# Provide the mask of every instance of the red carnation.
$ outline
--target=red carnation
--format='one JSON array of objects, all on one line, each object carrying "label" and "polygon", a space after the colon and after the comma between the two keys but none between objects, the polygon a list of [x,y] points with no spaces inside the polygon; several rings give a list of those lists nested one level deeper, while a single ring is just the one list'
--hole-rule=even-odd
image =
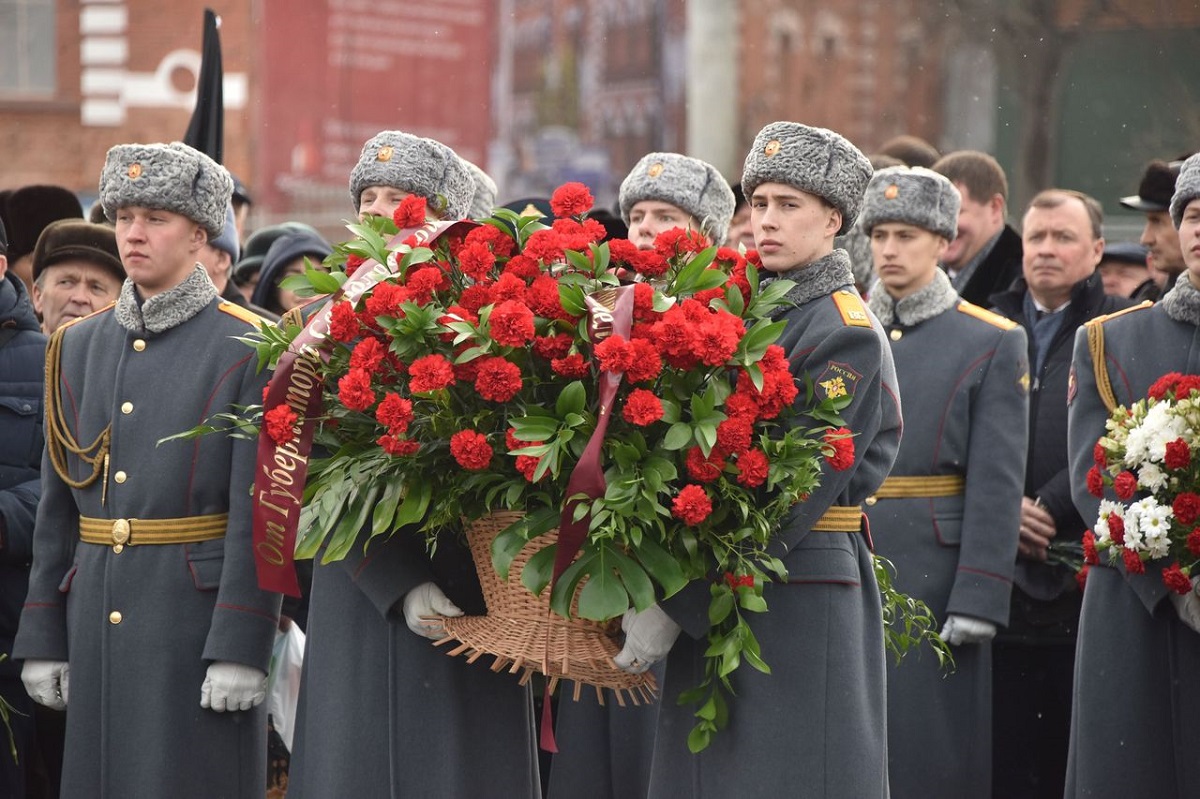
[{"label": "red carnation", "polygon": [[656,348],[648,341],[644,339],[637,339],[629,342],[628,348],[632,355],[632,362],[625,371],[626,378],[633,383],[647,382],[656,379],[662,371],[662,361]]},{"label": "red carnation", "polygon": [[482,224],[469,231],[464,240],[464,245],[480,244],[487,247],[499,257],[508,257],[514,252],[515,243],[512,237],[491,224]]},{"label": "red carnation", "polygon": [[739,389],[727,398],[725,405],[725,411],[728,417],[732,419],[736,418],[752,424],[759,417],[759,407],[757,401],[748,393],[742,390],[739,381]]},{"label": "red carnation", "polygon": [[464,288],[459,297],[459,305],[477,315],[481,308],[493,303],[490,285],[482,284],[474,284]]},{"label": "red carnation", "polygon": [[459,267],[464,274],[477,282],[488,279],[497,257],[485,246],[481,244],[470,244],[463,247],[459,254]]},{"label": "red carnation", "polygon": [[419,227],[425,223],[426,217],[426,198],[410,194],[404,198],[393,213],[393,220],[398,228],[402,230]]},{"label": "red carnation", "polygon": [[404,433],[413,419],[412,401],[393,393],[387,393],[376,411],[376,419],[384,426],[388,428],[390,434],[399,435]]},{"label": "red carnation", "polygon": [[1120,545],[1124,544],[1125,529],[1123,517],[1115,514],[1109,514],[1108,521],[1110,538],[1115,544]]},{"label": "red carnation", "polygon": [[555,262],[563,258],[563,250],[560,235],[551,229],[545,229],[533,233],[527,241],[524,250],[524,255],[544,264]]},{"label": "red carnation", "polygon": [[693,253],[698,252],[709,245],[707,237],[699,231],[675,227],[659,233],[654,242],[654,249],[665,258],[671,258],[684,253]]},{"label": "red carnation", "polygon": [[1177,439],[1166,444],[1164,462],[1168,469],[1186,469],[1190,464],[1191,458],[1189,445],[1181,438]]},{"label": "red carnation", "polygon": [[625,420],[632,424],[639,426],[646,426],[661,419],[663,415],[663,409],[661,401],[654,393],[646,389],[634,389],[626,400],[622,415]]},{"label": "red carnation", "polygon": [[1085,563],[1082,568],[1076,573],[1075,578],[1080,591],[1084,591],[1090,570],[1091,566]]},{"label": "red carnation", "polygon": [[496,306],[490,315],[490,329],[492,337],[499,345],[512,347],[522,347],[534,337],[534,314],[525,304],[517,301],[507,300]]},{"label": "red carnation", "polygon": [[360,368],[372,373],[376,372],[383,361],[387,350],[383,342],[374,337],[365,337],[357,344],[351,354],[349,368]]},{"label": "red carnation", "polygon": [[491,290],[493,301],[498,304],[507,301],[525,301],[528,289],[523,280],[511,274],[502,274],[491,286]]},{"label": "red carnation", "polygon": [[506,402],[511,399],[522,389],[522,379],[520,367],[502,357],[480,358],[474,385],[480,396],[493,402]]},{"label": "red carnation", "polygon": [[367,259],[360,255],[352,253],[347,256],[345,267],[347,274],[353,274],[354,271],[365,263]]},{"label": "red carnation", "polygon": [[1194,555],[1200,557],[1200,526],[1192,530],[1188,535],[1186,541],[1186,545],[1189,551]]},{"label": "red carnation", "polygon": [[711,501],[702,487],[690,484],[684,487],[672,502],[672,514],[691,527],[699,524],[709,517],[712,511],[712,505]]},{"label": "red carnation", "polygon": [[705,365],[718,366],[727,362],[736,351],[744,331],[744,326],[741,319],[727,312],[721,311],[711,315],[695,330],[692,344],[694,353]]},{"label": "red carnation", "polygon": [[384,282],[377,285],[365,302],[365,308],[367,315],[372,319],[378,316],[403,317],[403,313],[400,309],[400,305],[412,299],[411,291],[405,287],[400,286],[390,282]]},{"label": "red carnation", "polygon": [[1097,466],[1092,466],[1087,473],[1086,478],[1087,489],[1090,494],[1098,498],[1102,498],[1104,494],[1104,483],[1102,474]]},{"label": "red carnation", "polygon": [[265,429],[269,438],[277,445],[284,445],[293,439],[293,428],[299,416],[287,404],[280,404],[268,411],[264,415]]},{"label": "red carnation", "polygon": [[653,303],[655,292],[651,284],[644,282],[634,283],[634,298],[633,317],[635,321],[644,322],[653,322],[659,318],[659,313],[654,310]]},{"label": "red carnation", "polygon": [[1143,574],[1145,571],[1145,565],[1138,553],[1129,549],[1122,549],[1122,555],[1125,566],[1127,572],[1133,574]]},{"label": "red carnation", "polygon": [[565,357],[570,350],[574,339],[570,334],[560,333],[552,336],[543,336],[535,337],[533,341],[533,352],[544,359],[553,359]]},{"label": "red carnation", "polygon": [[625,338],[619,335],[612,335],[596,345],[594,353],[601,370],[614,373],[623,373],[633,364],[634,353]]},{"label": "red carnation", "polygon": [[756,449],[751,449],[739,456],[736,462],[739,473],[737,479],[738,483],[749,488],[754,488],[760,486],[766,481],[769,471],[769,460],[763,451]]},{"label": "red carnation", "polygon": [[555,216],[560,218],[578,216],[588,212],[594,204],[594,199],[587,186],[577,182],[569,182],[558,187],[553,193],[550,200],[550,207]]},{"label": "red carnation", "polygon": [[1184,376],[1178,372],[1172,372],[1164,375],[1154,382],[1148,390],[1147,395],[1150,398],[1161,401],[1165,397],[1168,392],[1173,390],[1178,382]]},{"label": "red carnation", "polygon": [[1098,441],[1093,450],[1093,460],[1097,467],[1102,469],[1107,467],[1107,455],[1103,446]]},{"label": "red carnation", "polygon": [[1183,572],[1178,562],[1174,562],[1162,571],[1162,578],[1165,585],[1172,591],[1181,595],[1186,595],[1192,592],[1193,588],[1190,577]]},{"label": "red carnation", "polygon": [[1115,477],[1113,486],[1114,491],[1119,499],[1126,501],[1132,498],[1136,492],[1137,484],[1137,480],[1134,474],[1128,470],[1124,470]]},{"label": "red carnation", "polygon": [[412,293],[414,301],[420,305],[426,304],[431,300],[434,293],[438,291],[443,291],[451,287],[447,274],[440,268],[436,266],[424,266],[411,271],[407,277],[405,285]]},{"label": "red carnation", "polygon": [[702,483],[712,482],[720,477],[725,465],[725,459],[715,449],[706,457],[700,447],[694,446],[688,450],[685,463],[690,478]]},{"label": "red carnation", "polygon": [[1094,564],[1098,563],[1098,553],[1096,546],[1095,535],[1090,529],[1084,532],[1082,541],[1083,553],[1085,562],[1089,564]]},{"label": "red carnation", "polygon": [[1176,519],[1183,525],[1192,525],[1200,515],[1200,495],[1192,492],[1181,492],[1172,503],[1172,510]]},{"label": "red carnation", "polygon": [[370,376],[366,370],[361,368],[354,368],[339,379],[338,388],[339,399],[345,407],[353,411],[364,411],[374,403],[375,396],[370,386]]},{"label": "red carnation", "polygon": [[348,343],[358,336],[360,332],[360,325],[352,304],[344,300],[334,305],[330,318],[330,336],[336,341]]},{"label": "red carnation", "polygon": [[485,436],[473,430],[466,429],[458,432],[450,437],[450,451],[461,467],[470,470],[482,470],[488,466],[493,454],[492,449]]},{"label": "red carnation", "polygon": [[851,431],[847,428],[842,427],[825,433],[824,438],[825,444],[833,449],[831,453],[826,453],[826,459],[836,471],[844,471],[854,464],[855,450]]},{"label": "red carnation", "polygon": [[525,281],[530,281],[541,275],[541,270],[536,261],[524,255],[518,255],[512,257],[505,265],[502,271],[502,274],[514,276]]},{"label": "red carnation", "polygon": [[753,432],[752,424],[744,418],[732,417],[720,423],[717,428],[717,445],[724,451],[734,455],[742,453],[749,449],[751,445]]},{"label": "red carnation", "polygon": [[420,446],[419,442],[395,436],[390,433],[380,436],[376,443],[387,453],[394,456],[408,456],[414,454],[419,450]]},{"label": "red carnation", "polygon": [[414,393],[426,393],[449,387],[456,380],[451,363],[444,356],[434,354],[414,360],[409,367],[410,390]]},{"label": "red carnation", "polygon": [[571,353],[562,358],[554,359],[551,362],[551,367],[554,372],[562,377],[573,378],[581,378],[590,375],[590,368],[588,364],[579,353]]}]

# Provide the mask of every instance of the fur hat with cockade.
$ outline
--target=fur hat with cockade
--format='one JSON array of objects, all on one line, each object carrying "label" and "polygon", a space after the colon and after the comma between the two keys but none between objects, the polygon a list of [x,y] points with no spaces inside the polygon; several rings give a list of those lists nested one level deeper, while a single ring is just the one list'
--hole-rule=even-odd
[{"label": "fur hat with cockade", "polygon": [[475,188],[468,215],[470,219],[479,219],[489,217],[495,208],[498,191],[496,183],[483,169],[464,159],[464,163],[471,173]]},{"label": "fur hat with cockade", "polygon": [[619,193],[619,205],[623,221],[628,225],[632,208],[638,201],[653,200],[668,203],[688,213],[698,221],[703,232],[717,245],[724,244],[735,208],[735,197],[728,183],[713,166],[699,159],[673,153],[658,153],[647,154],[634,167],[622,182]]},{"label": "fur hat with cockade", "polygon": [[370,186],[388,186],[425,198],[429,209],[445,221],[467,218],[476,189],[476,184],[466,163],[450,148],[435,140],[419,137],[400,131],[381,131],[365,143],[357,163],[351,172],[349,187],[355,209],[359,209],[362,192]]},{"label": "fur hat with cockade", "polygon": [[861,227],[868,236],[877,224],[893,222],[908,224],[930,231],[951,241],[956,237],[961,196],[958,190],[947,178],[936,172],[920,167],[897,166],[878,170],[870,180],[865,192],[861,214]]},{"label": "fur hat with cockade", "polygon": [[781,183],[821,197],[841,212],[842,223],[837,235],[843,234],[853,225],[861,206],[864,191],[873,171],[870,162],[862,152],[841,135],[831,130],[785,121],[769,123],[758,133],[744,163],[742,185],[745,195],[750,198],[758,186],[764,183]]},{"label": "fur hat with cockade", "polygon": [[225,228],[233,184],[229,171],[206,155],[183,143],[174,142],[169,144],[125,144],[113,146],[108,152],[100,179],[99,198],[107,218],[114,222],[118,210],[125,207],[138,206],[175,212],[192,220],[205,228],[211,240],[219,237]]},{"label": "fur hat with cockade", "polygon": [[1170,204],[1170,214],[1177,230],[1181,225],[1183,214],[1188,204],[1192,201],[1200,197],[1200,152],[1191,156],[1184,161],[1175,184],[1175,191]]}]

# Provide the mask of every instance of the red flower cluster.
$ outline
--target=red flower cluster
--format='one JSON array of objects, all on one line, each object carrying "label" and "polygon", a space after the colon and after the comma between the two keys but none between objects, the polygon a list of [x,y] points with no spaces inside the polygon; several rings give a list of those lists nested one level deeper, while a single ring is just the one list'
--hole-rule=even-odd
[{"label": "red flower cluster", "polygon": [[712,514],[712,503],[706,492],[701,486],[689,484],[683,488],[673,501],[672,508],[672,514],[690,526],[697,526]]},{"label": "red flower cluster", "polygon": [[1200,375],[1187,375],[1177,372],[1172,372],[1163,376],[1153,383],[1147,393],[1147,397],[1161,401],[1170,393],[1177,398],[1185,398],[1193,391],[1200,391]]},{"label": "red flower cluster", "polygon": [[298,414],[285,404],[281,404],[264,413],[264,425],[267,434],[275,444],[281,446],[292,440],[294,436],[294,427],[298,419]]},{"label": "red flower cluster", "polygon": [[843,471],[853,466],[855,455],[855,449],[851,431],[847,428],[843,427],[826,432],[824,438],[827,445],[832,448],[832,452],[826,454],[826,459],[835,471]]}]

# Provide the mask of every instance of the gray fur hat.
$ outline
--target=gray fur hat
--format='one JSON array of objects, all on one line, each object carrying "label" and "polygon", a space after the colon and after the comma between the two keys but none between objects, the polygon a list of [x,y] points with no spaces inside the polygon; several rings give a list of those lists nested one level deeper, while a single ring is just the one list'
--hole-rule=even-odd
[{"label": "gray fur hat", "polygon": [[673,205],[688,213],[698,220],[704,233],[718,246],[724,244],[737,201],[729,184],[713,166],[699,159],[673,153],[658,152],[645,155],[634,167],[622,182],[619,192],[619,206],[623,221],[628,225],[632,208],[638,201],[655,200]]},{"label": "gray fur hat", "polygon": [[226,212],[233,190],[233,182],[229,172],[206,155],[181,142],[166,144],[118,144],[108,151],[99,184],[99,198],[107,218],[113,222],[119,208],[138,206],[175,212],[192,220],[207,230],[210,239],[220,236],[226,225]]},{"label": "gray fur hat", "polygon": [[1181,225],[1184,210],[1191,201],[1200,198],[1200,152],[1186,159],[1183,164],[1176,180],[1175,191],[1170,204],[1170,214],[1177,230]]},{"label": "gray fur hat", "polygon": [[862,152],[841,135],[831,130],[785,121],[769,123],[758,133],[744,163],[742,185],[745,195],[749,198],[760,184],[771,182],[782,183],[821,197],[842,212],[842,225],[837,234],[844,234],[854,222],[860,210],[864,190],[872,174],[871,163]]},{"label": "gray fur hat", "polygon": [[467,217],[475,191],[475,182],[465,162],[447,146],[434,140],[415,136],[401,131],[381,131],[364,144],[359,159],[350,176],[349,187],[355,210],[359,208],[361,195],[366,188],[372,186],[388,186],[425,198],[430,209],[444,220],[459,220]]},{"label": "gray fur hat", "polygon": [[875,225],[890,222],[905,223],[930,231],[951,241],[956,237],[958,216],[962,198],[957,188],[943,175],[921,167],[896,166],[882,169],[876,172],[867,185],[861,215],[862,228],[869,236]]},{"label": "gray fur hat", "polygon": [[489,217],[496,205],[498,187],[492,178],[479,167],[463,158],[464,163],[471,173],[474,184],[474,192],[469,211],[469,219],[479,219]]}]

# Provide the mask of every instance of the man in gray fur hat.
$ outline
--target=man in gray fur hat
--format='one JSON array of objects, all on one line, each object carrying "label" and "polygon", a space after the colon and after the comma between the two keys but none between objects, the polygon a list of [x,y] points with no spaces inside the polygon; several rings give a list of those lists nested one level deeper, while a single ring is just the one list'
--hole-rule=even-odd
[{"label": "man in gray fur hat", "polygon": [[672,153],[650,153],[639,160],[623,181],[619,193],[619,205],[623,221],[628,225],[628,239],[643,250],[652,248],[659,233],[675,228],[701,231],[713,245],[723,246],[728,233],[736,202],[733,191],[715,167],[699,159]]},{"label": "man in gray fur hat", "polygon": [[[1200,783],[1200,763],[1194,755],[1200,745],[1200,699],[1194,675],[1200,673],[1200,599],[1195,592],[1199,576],[1191,577],[1191,590],[1181,594],[1167,588],[1160,573],[1167,560],[1147,561],[1144,573],[1131,573],[1121,561],[1111,566],[1103,553],[1089,571],[1080,620],[1065,797],[1192,797]],[[1075,334],[1073,360],[1074,387],[1068,396],[1072,496],[1080,513],[1099,538],[1111,537],[1111,528],[1102,515],[1101,499],[1115,500],[1110,488],[1100,498],[1089,492],[1087,475],[1095,465],[1094,448],[1115,405],[1127,406],[1147,396],[1150,387],[1167,373],[1200,374],[1200,264],[1200,154],[1184,161],[1168,211],[1179,235],[1186,269],[1157,305],[1144,304],[1092,320]],[[1105,372],[1096,373],[1097,360],[1105,364]]]},{"label": "man in gray fur hat", "polygon": [[925,603],[944,625],[941,635],[954,649],[954,673],[947,673],[935,658],[911,656],[888,667],[888,759],[893,797],[926,796],[934,785],[939,796],[988,796],[991,788],[991,639],[1007,619],[1019,531],[1028,428],[1028,366],[1026,334],[1016,323],[961,299],[938,264],[956,232],[961,195],[946,177],[924,168],[893,167],[877,171],[868,186],[860,223],[871,244],[878,281],[872,289],[868,305],[888,331],[905,407],[905,435],[892,472],[865,504],[879,553],[896,565],[896,588]]},{"label": "man in gray fur hat", "polygon": [[[364,551],[366,536],[338,562],[314,564],[307,643],[289,778],[289,799],[340,797],[539,797],[540,785],[530,689],[506,673],[496,673],[431,646],[443,633],[428,617],[484,613],[481,592],[466,543],[452,538],[441,542],[431,557],[419,532],[405,531],[384,540],[372,539],[369,552]],[[476,187],[464,162],[445,145],[397,131],[385,131],[366,143],[351,177],[351,193],[361,214],[390,215],[409,193],[428,199],[431,212],[445,219],[460,219],[467,215]]]},{"label": "man in gray fur hat", "polygon": [[[810,379],[820,399],[848,397],[842,416],[855,438],[855,462],[841,472],[824,466],[819,487],[780,526],[776,550],[789,572],[787,584],[765,587],[770,611],[749,621],[771,667],[771,675],[743,667],[729,677],[736,699],[731,703],[729,724],[701,753],[691,754],[686,743],[695,710],[666,699],[661,706],[651,774],[649,797],[788,796],[798,793],[852,799],[883,799],[887,794],[885,666],[880,598],[860,506],[888,474],[900,442],[901,416],[894,369],[884,333],[856,291],[847,254],[833,248],[834,237],[849,227],[857,216],[871,169],[866,157],[838,133],[791,122],[775,122],[760,130],[745,161],[742,182],[751,203],[755,237],[764,271],[796,283],[786,295],[795,305],[777,315],[787,324],[779,340],[798,379]],[[669,653],[665,684],[669,692],[696,683],[707,647],[709,587],[698,581],[664,602],[625,619],[626,644],[618,660],[630,671],[643,670]]]},{"label": "man in gray fur hat", "polygon": [[260,402],[265,381],[253,353],[237,340],[258,324],[258,318],[221,299],[196,258],[203,245],[223,232],[232,184],[225,169],[185,144],[120,144],[109,150],[100,180],[100,200],[115,225],[117,245],[128,276],[115,305],[59,328],[50,341],[47,358],[46,454],[33,548],[33,569],[14,652],[26,661],[21,678],[36,702],[59,709],[69,707],[62,779],[63,796],[262,797],[265,790],[266,720],[263,702],[280,597],[258,589],[251,547],[251,489],[255,464],[255,443],[223,435],[163,441],[217,414]]}]

